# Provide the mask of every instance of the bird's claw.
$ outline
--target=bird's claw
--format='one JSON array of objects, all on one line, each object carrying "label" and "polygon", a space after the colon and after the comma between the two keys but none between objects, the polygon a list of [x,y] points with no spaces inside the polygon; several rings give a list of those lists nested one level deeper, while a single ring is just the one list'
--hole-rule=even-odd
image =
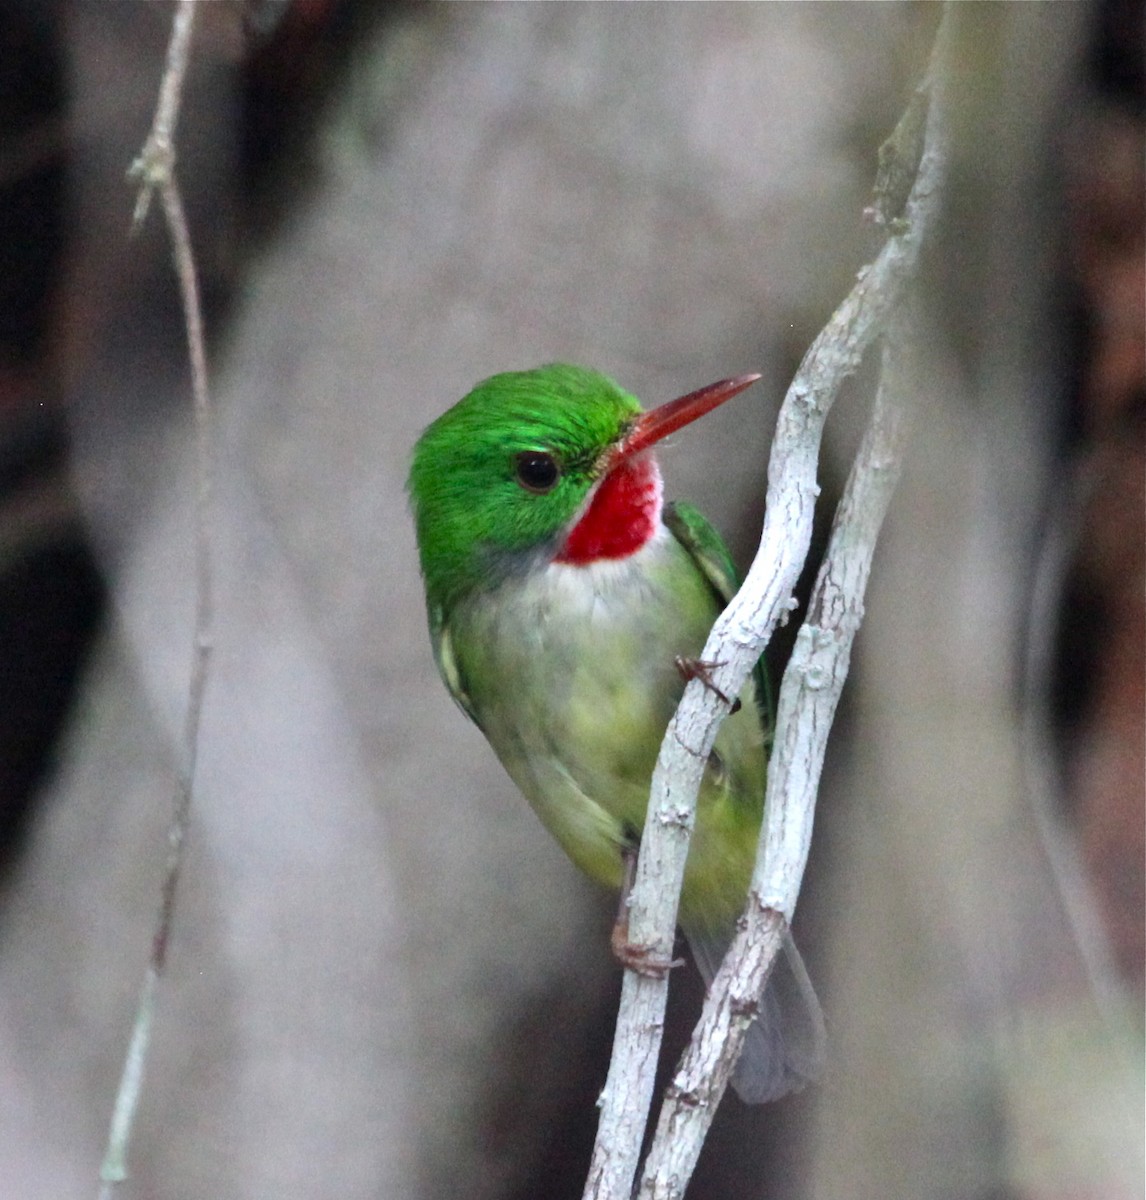
[{"label": "bird's claw", "polygon": [[628,940],[626,924],[619,921],[614,927],[611,939],[611,947],[613,955],[623,967],[648,978],[664,979],[671,969],[684,965],[684,959],[668,959],[655,953],[653,946],[637,944]]},{"label": "bird's claw", "polygon": [[622,863],[622,878],[617,913],[610,939],[612,954],[623,967],[648,978],[664,979],[672,968],[683,965],[684,960],[667,958],[657,953],[652,945],[633,943],[629,937],[629,904],[636,871],[638,836],[630,830],[630,835],[620,848]]},{"label": "bird's claw", "polygon": [[674,659],[674,665],[684,681],[698,680],[718,697],[729,707],[730,715],[740,710],[741,702],[739,698],[730,699],[723,690],[716,686],[712,678],[712,672],[719,667],[725,665],[723,662],[711,662],[678,654]]}]

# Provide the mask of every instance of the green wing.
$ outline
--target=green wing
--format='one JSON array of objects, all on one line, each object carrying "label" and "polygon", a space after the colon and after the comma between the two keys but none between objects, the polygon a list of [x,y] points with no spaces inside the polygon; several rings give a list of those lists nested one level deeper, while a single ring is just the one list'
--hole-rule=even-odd
[{"label": "green wing", "polygon": [[440,674],[449,692],[462,711],[481,729],[481,724],[477,717],[463,680],[454,652],[449,626],[439,606],[429,605],[429,621],[431,641],[434,657]]},{"label": "green wing", "polygon": [[670,502],[663,507],[663,519],[665,524],[698,565],[715,592],[727,604],[738,589],[740,582],[733,560],[722,538],[703,515],[693,506],[684,502]]},{"label": "green wing", "polygon": [[[664,506],[662,519],[677,540],[689,553],[719,598],[726,606],[740,586],[739,575],[726,545],[720,535],[696,508],[685,502],[670,502]],[[774,719],[771,689],[762,658],[755,667],[758,701],[767,742],[770,746]]]}]

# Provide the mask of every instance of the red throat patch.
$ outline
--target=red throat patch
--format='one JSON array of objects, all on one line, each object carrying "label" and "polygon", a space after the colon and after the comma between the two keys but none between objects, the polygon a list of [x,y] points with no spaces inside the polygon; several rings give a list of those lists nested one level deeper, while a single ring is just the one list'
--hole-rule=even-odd
[{"label": "red throat patch", "polygon": [[583,566],[600,559],[624,558],[640,549],[652,538],[660,521],[662,504],[662,487],[659,469],[651,456],[642,456],[630,461],[623,461],[600,482],[587,509],[572,530],[554,561],[566,564]]}]

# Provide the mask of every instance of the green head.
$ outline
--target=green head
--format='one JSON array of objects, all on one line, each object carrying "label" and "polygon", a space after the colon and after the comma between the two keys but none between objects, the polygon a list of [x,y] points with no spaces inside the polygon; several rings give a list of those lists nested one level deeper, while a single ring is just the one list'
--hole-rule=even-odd
[{"label": "green head", "polygon": [[491,584],[514,569],[514,563],[550,547],[579,510],[600,474],[607,451],[619,442],[641,412],[640,403],[603,374],[577,366],[554,364],[531,370],[499,374],[485,380],[427,428],[416,445],[408,483],[428,598],[448,609],[458,597],[476,587]]},{"label": "green head", "polygon": [[491,586],[539,561],[549,561],[597,484],[620,464],[631,461],[656,441],[749,386],[758,376],[743,376],[715,384],[645,413],[637,400],[600,372],[565,364],[553,364],[526,371],[502,373],[482,382],[426,429],[416,445],[408,482],[428,602],[442,613],[474,589]]}]

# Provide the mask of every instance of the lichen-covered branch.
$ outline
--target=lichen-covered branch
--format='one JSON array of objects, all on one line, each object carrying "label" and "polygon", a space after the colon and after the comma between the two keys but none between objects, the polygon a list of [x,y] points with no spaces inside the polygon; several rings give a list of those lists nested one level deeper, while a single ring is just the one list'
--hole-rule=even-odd
[{"label": "lichen-covered branch", "polygon": [[808,854],[816,796],[831,726],[847,674],[852,644],[863,615],[863,601],[876,539],[899,474],[905,416],[918,389],[909,368],[913,336],[907,319],[897,319],[884,339],[880,382],[871,420],[838,508],[828,548],[781,687],[764,828],[746,916],[712,985],[691,1044],[685,1052],[662,1109],[639,1193],[640,1200],[680,1198],[735,1062],[785,932]]},{"label": "lichen-covered branch", "polygon": [[[944,163],[942,80],[949,16],[944,13],[924,90],[928,100],[926,121],[901,122],[892,153],[919,164],[901,216],[891,213],[889,239],[804,357],[780,411],[769,464],[766,514],[760,547],[743,587],[716,623],[703,652],[714,687],[690,683],[664,738],[654,775],[630,910],[630,937],[659,956],[670,957],[680,891],[702,773],[725,710],[716,693],[736,695],[792,603],[792,594],[810,544],[822,428],[838,392],[876,338],[887,333],[915,270],[938,203]],[[846,670],[875,537],[894,478],[899,376],[887,357],[896,351],[888,341],[883,382],[865,449],[872,457],[853,475],[813,603],[786,673],[769,776],[766,823],[744,925],[713,984],[700,1025],[670,1091],[646,1169],[642,1197],[681,1196],[794,909],[807,856],[824,746]],[[667,982],[626,972],[608,1080],[601,1099],[601,1116],[585,1196],[600,1200],[629,1200],[650,1105],[667,995]],[[879,199],[881,213],[899,208],[897,198]],[[909,343],[909,331],[894,338]]]}]

